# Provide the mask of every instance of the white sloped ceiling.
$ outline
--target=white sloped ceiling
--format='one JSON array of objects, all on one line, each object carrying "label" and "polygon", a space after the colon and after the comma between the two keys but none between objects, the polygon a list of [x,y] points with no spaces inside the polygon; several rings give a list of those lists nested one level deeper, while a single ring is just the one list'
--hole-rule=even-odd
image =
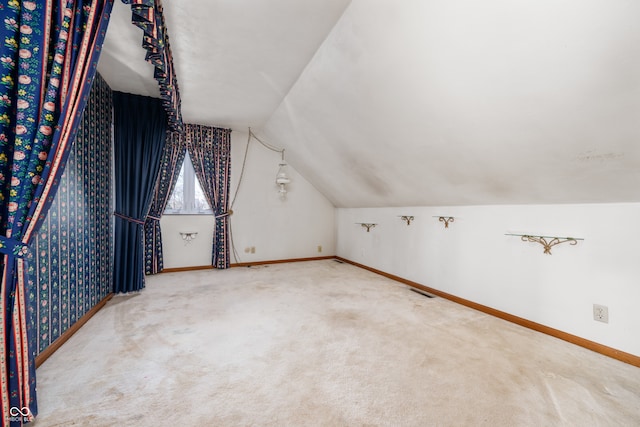
[{"label": "white sloped ceiling", "polygon": [[404,1],[400,2],[382,1],[354,1],[265,128],[270,139],[284,139],[292,163],[338,206],[390,206],[517,203],[615,202],[640,200],[640,8],[637,3],[618,1]]},{"label": "white sloped ceiling", "polygon": [[[306,1],[303,8],[296,2],[266,2],[254,1],[212,1],[213,8],[235,10],[230,19],[214,20],[224,36],[207,33],[208,44],[195,41],[206,26],[196,10],[180,10],[176,2],[164,1],[183,102],[183,114],[187,120],[245,130],[248,124],[264,139],[287,149],[287,160],[338,207],[608,202],[640,202],[640,2],[625,0],[356,0],[345,2]],[[276,26],[262,25],[260,16],[279,16]],[[220,69],[222,54],[239,54]],[[275,54],[282,69],[267,62]],[[311,25],[317,13],[323,25]],[[247,74],[260,78],[246,80]]]}]

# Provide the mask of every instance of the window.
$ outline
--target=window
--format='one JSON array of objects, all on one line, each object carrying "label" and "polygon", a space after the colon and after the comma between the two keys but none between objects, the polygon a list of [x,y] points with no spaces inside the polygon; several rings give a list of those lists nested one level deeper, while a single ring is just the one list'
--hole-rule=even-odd
[{"label": "window", "polygon": [[178,179],[166,207],[164,214],[212,214],[213,212],[207,202],[201,187],[196,176],[188,151],[187,151],[180,171]]}]

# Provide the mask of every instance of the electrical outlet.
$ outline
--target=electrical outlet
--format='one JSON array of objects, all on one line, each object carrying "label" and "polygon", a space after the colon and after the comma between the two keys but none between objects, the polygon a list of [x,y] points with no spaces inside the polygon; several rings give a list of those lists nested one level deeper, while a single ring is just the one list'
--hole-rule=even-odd
[{"label": "electrical outlet", "polygon": [[251,249],[250,247],[246,247],[244,250],[245,253],[250,253]]},{"label": "electrical outlet", "polygon": [[609,318],[608,313],[608,307],[603,305],[593,304],[593,316],[594,320],[605,323],[608,323]]},{"label": "electrical outlet", "polygon": [[323,246],[319,245],[317,247],[317,252],[320,253],[322,252],[322,247]]},{"label": "electrical outlet", "polygon": [[255,246],[252,246],[250,251],[252,254],[255,253],[256,249]]}]

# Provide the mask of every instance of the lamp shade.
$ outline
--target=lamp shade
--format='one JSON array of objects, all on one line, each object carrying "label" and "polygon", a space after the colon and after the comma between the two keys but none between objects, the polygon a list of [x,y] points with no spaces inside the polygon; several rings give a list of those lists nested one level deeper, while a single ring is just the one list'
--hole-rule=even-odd
[{"label": "lamp shade", "polygon": [[290,183],[291,181],[287,174],[287,164],[283,162],[278,166],[280,166],[278,172],[276,176],[276,184],[280,187],[278,192],[282,200],[285,200],[287,191],[285,185]]},{"label": "lamp shade", "polygon": [[280,185],[289,184],[291,181],[287,174],[287,164],[285,163],[280,163],[278,172],[276,178],[276,184]]}]

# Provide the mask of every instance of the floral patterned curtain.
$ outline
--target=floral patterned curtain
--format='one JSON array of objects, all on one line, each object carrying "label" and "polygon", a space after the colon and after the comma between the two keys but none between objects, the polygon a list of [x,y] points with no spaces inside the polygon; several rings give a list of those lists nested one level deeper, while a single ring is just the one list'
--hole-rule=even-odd
[{"label": "floral patterned curtain", "polygon": [[231,153],[230,155],[230,138],[231,130],[192,124],[185,124],[185,135],[187,147],[198,179],[209,204],[212,208],[215,216],[215,225],[213,243],[212,265],[216,268],[223,269],[228,268],[230,263],[229,248],[228,200],[229,196]]},{"label": "floral patterned curtain", "polygon": [[167,114],[169,129],[173,131],[181,131],[183,124],[181,112],[181,101],[169,41],[169,37],[165,24],[162,4],[161,0],[122,0],[123,3],[131,5],[132,15],[132,23],[143,30],[143,46],[147,51],[145,59],[154,66],[154,77],[158,82],[162,103]]},{"label": "floral patterned curtain", "polygon": [[180,133],[173,132],[168,134],[166,144],[163,150],[160,171],[154,192],[154,196],[150,210],[144,225],[145,255],[145,274],[150,275],[160,273],[163,269],[163,262],[162,239],[160,223],[160,219],[170,198],[174,187],[178,179],[181,167],[185,157],[186,147],[184,139]]},{"label": "floral patterned curtain", "polygon": [[29,347],[28,317],[33,315],[32,299],[35,293],[27,287],[27,273],[34,268],[24,258],[30,242],[40,226],[52,202],[85,106],[94,76],[112,5],[112,0],[23,1],[17,0],[0,0],[3,21],[0,25],[0,38],[4,42],[0,47],[0,251],[0,268],[2,276],[0,295],[0,414],[4,425],[20,425],[33,419],[37,413],[35,386],[35,349]]}]

